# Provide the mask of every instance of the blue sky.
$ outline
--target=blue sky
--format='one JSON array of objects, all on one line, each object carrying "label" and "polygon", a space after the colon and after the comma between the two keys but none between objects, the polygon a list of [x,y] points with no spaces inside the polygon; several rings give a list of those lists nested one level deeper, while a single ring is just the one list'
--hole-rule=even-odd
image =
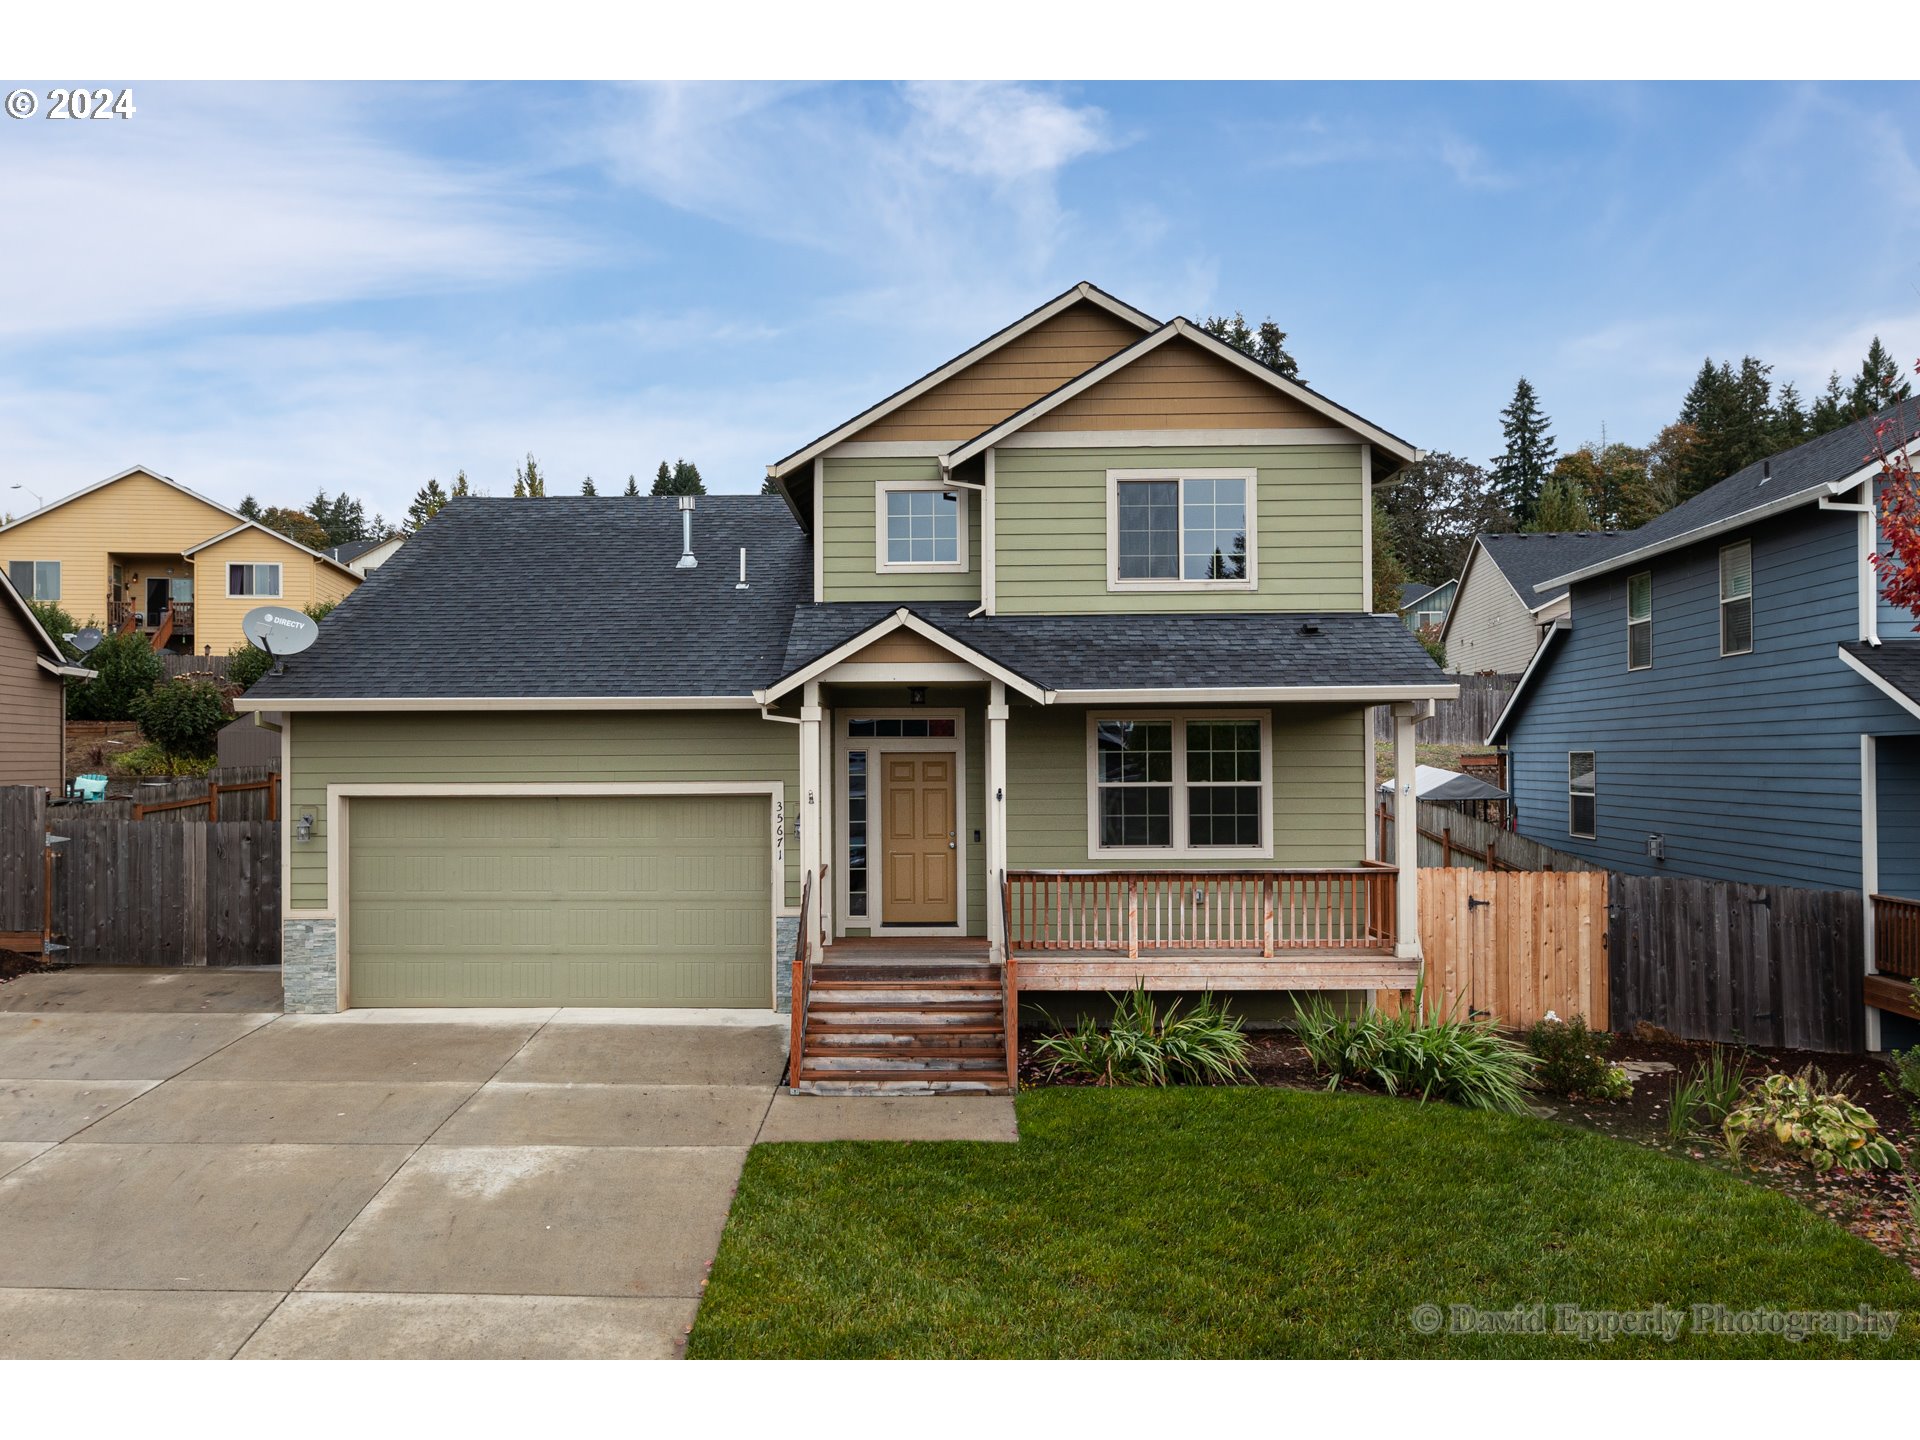
[{"label": "blue sky", "polygon": [[1079,279],[1090,279],[1160,317],[1235,308],[1280,322],[1310,383],[1418,444],[1484,459],[1498,450],[1497,414],[1522,372],[1537,383],[1564,448],[1599,435],[1642,441],[1670,419],[1701,357],[1757,353],[1808,392],[1857,362],[1875,332],[1903,359],[1920,354],[1920,183],[1912,86],[1057,85],[997,83],[977,86],[139,85],[132,121],[0,123],[10,216],[0,251],[0,481],[53,497],[140,462],[223,501],[304,502],[317,487],[351,492],[393,517],[429,475],[505,492],[524,452],[538,455],[557,494],[590,473],[604,489],[676,455],[697,460],[712,489],[751,490],[776,458]]}]

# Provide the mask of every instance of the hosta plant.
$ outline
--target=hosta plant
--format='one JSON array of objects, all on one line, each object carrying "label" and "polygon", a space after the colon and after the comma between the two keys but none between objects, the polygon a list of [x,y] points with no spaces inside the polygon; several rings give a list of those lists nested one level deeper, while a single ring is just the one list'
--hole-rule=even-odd
[{"label": "hosta plant", "polygon": [[1162,1008],[1142,986],[1126,995],[1114,997],[1114,1018],[1105,1030],[1089,1017],[1073,1028],[1041,1037],[1034,1047],[1052,1074],[1107,1085],[1230,1084],[1250,1080],[1249,1045],[1240,1021],[1210,994],[1203,994],[1186,1010],[1177,1002]]},{"label": "hosta plant", "polygon": [[1820,1072],[1809,1067],[1793,1075],[1769,1074],[1749,1088],[1739,1105],[1722,1122],[1728,1150],[1737,1158],[1750,1138],[1771,1144],[1822,1172],[1836,1167],[1851,1172],[1902,1168],[1898,1151],[1880,1132],[1876,1119],[1841,1089],[1833,1088]]}]

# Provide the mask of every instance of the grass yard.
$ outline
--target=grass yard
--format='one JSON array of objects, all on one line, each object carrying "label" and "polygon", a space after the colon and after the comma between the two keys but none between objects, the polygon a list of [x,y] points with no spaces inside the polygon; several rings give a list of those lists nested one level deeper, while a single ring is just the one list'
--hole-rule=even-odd
[{"label": "grass yard", "polygon": [[[1020,1096],[1020,1144],[767,1144],[752,1149],[688,1349],[696,1357],[1313,1357],[1920,1355],[1920,1282],[1873,1247],[1781,1196],[1705,1166],[1555,1123],[1390,1099],[1254,1088],[1147,1090],[1048,1089]],[[1900,1310],[1896,1339],[1791,1343],[1779,1337],[1681,1335],[1675,1344],[1637,1337],[1587,1345],[1564,1335],[1419,1335],[1408,1317],[1421,1304],[1506,1308],[1537,1302],[1615,1309],[1719,1303],[1734,1309]]]}]

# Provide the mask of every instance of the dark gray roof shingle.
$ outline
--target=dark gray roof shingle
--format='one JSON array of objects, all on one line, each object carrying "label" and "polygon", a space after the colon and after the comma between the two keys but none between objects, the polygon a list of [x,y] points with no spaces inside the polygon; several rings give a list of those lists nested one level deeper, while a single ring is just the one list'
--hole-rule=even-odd
[{"label": "dark gray roof shingle", "polygon": [[1529,608],[1534,610],[1567,592],[1565,584],[1541,592],[1535,589],[1540,583],[1602,560],[1632,532],[1614,531],[1511,533],[1483,533],[1477,537],[1488,555]]},{"label": "dark gray roof shingle", "polygon": [[1158,614],[967,616],[970,604],[950,602],[901,606],[887,603],[805,605],[796,613],[788,644],[786,668],[790,674],[849,641],[901,607],[1037,687],[1049,690],[1184,689],[1260,687],[1368,687],[1449,683],[1424,648],[1395,615],[1342,613],[1319,615],[1286,614],[1180,615]]},{"label": "dark gray roof shingle", "polygon": [[1861,642],[1844,642],[1840,648],[1856,661],[1916,704],[1920,704],[1920,639],[1897,639],[1884,641],[1878,647]]},{"label": "dark gray roof shingle", "polygon": [[[644,697],[745,695],[779,676],[794,608],[811,594],[810,544],[778,496],[702,495],[692,521],[698,569],[678,571],[682,526],[674,497],[455,499],[329,615],[313,648],[287,662],[286,674],[262,678],[250,698]],[[748,549],[749,590],[736,590],[739,548]]]}]

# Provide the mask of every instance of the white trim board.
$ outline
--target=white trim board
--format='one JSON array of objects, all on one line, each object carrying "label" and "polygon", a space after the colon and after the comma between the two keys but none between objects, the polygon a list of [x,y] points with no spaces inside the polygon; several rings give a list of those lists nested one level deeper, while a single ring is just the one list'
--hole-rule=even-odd
[{"label": "white trim board", "polygon": [[1536,648],[1533,656],[1490,730],[1486,743],[1490,746],[1499,746],[1504,728],[1528,689],[1537,670],[1547,658],[1548,652],[1558,636],[1571,633],[1570,622],[1555,620]]},{"label": "white trim board", "polygon": [[[349,801],[362,798],[626,798],[656,796],[767,796],[771,829],[771,880],[769,924],[770,993],[777,997],[779,963],[776,921],[784,911],[786,884],[784,781],[747,781],[743,782],[341,782],[326,786],[328,908],[336,924],[337,1007],[346,1010],[350,996],[350,908],[345,885],[350,841]],[[287,918],[318,917],[322,912],[287,912]],[[283,836],[292,828],[282,823]]]},{"label": "white trim board", "polygon": [[1081,704],[1136,703],[1170,705],[1207,705],[1225,703],[1317,703],[1339,700],[1381,705],[1397,701],[1457,699],[1460,687],[1457,682],[1402,685],[1352,686],[1130,688],[1091,690],[1062,690],[1051,692],[1048,703]]},{"label": "white trim board", "polygon": [[955,655],[990,678],[999,679],[1037,703],[1048,703],[1048,692],[987,658],[902,607],[802,668],[787,675],[766,690],[755,693],[758,704],[768,704],[810,681],[816,680],[866,646],[898,629],[905,628]]},{"label": "white trim board", "polygon": [[730,696],[632,697],[551,697],[529,696],[480,697],[282,697],[260,698],[241,696],[233,702],[236,712],[278,711],[315,713],[328,712],[442,712],[447,711],[648,710],[757,709],[763,704],[752,695]]}]

